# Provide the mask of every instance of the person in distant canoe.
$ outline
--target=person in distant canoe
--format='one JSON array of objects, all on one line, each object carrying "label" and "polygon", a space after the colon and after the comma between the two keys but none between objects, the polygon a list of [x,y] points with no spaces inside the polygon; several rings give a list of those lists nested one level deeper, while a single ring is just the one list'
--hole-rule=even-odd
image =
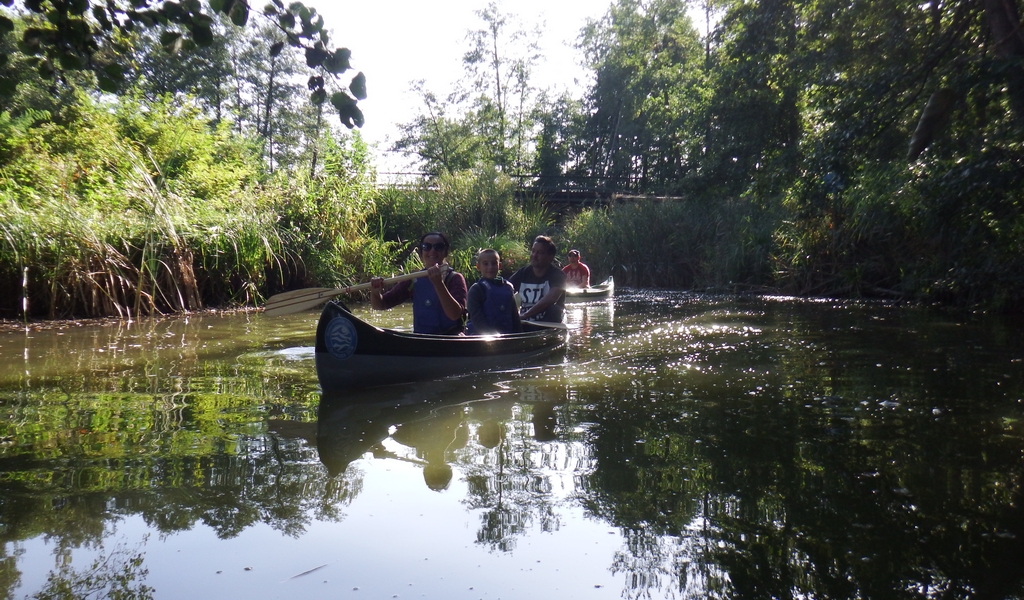
[{"label": "person in distant canoe", "polygon": [[512,285],[500,277],[500,255],[495,249],[483,249],[477,255],[476,266],[482,277],[469,289],[467,304],[469,319],[467,326],[467,333],[480,335],[521,332],[522,326],[514,296],[515,291]]},{"label": "person in distant canoe", "polygon": [[522,320],[553,322],[562,322],[564,309],[564,294],[566,286],[566,278],[564,273],[552,264],[558,249],[551,238],[542,235],[535,238],[531,248],[530,263],[511,276],[508,280],[520,294],[522,301],[520,316]]},{"label": "person in distant canoe", "polygon": [[450,268],[446,261],[450,248],[448,237],[439,232],[430,232],[421,237],[417,249],[427,273],[425,278],[402,281],[385,293],[383,289],[383,278],[375,277],[371,279],[370,299],[372,308],[378,310],[386,310],[411,299],[413,303],[413,331],[418,333],[458,335],[464,333],[467,295],[468,291],[464,276]]},{"label": "person in distant canoe", "polygon": [[579,250],[573,249],[568,252],[568,256],[569,263],[562,269],[566,276],[566,286],[570,288],[586,288],[590,286],[590,271],[587,265],[581,262],[581,256]]}]

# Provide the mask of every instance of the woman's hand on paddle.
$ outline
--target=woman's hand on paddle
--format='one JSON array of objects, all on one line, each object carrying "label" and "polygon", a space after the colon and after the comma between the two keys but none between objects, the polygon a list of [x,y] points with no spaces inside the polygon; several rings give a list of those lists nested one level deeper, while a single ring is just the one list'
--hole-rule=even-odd
[{"label": "woman's hand on paddle", "polygon": [[426,269],[427,272],[427,276],[430,280],[434,286],[443,285],[443,275],[444,273],[440,267],[440,265],[433,265]]},{"label": "woman's hand on paddle", "polygon": [[372,309],[381,310],[386,308],[382,298],[384,286],[384,279],[381,277],[372,277],[370,281],[370,293],[369,295]]}]

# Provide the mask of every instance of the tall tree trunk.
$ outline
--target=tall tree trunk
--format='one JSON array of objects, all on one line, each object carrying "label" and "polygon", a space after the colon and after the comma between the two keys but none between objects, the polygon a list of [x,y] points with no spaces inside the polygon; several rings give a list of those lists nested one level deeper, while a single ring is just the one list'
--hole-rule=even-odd
[{"label": "tall tree trunk", "polygon": [[1024,32],[1021,28],[1021,21],[1015,0],[984,0],[986,18],[994,38],[994,49],[997,55],[1008,62],[1005,72],[1011,107],[1019,121],[1024,122]]},{"label": "tall tree trunk", "polygon": [[276,66],[277,60],[272,57],[268,77],[267,88],[264,105],[264,112],[262,120],[262,129],[261,133],[267,151],[268,163],[270,171],[274,172],[274,151],[272,134],[271,117],[275,94]]},{"label": "tall tree trunk", "polygon": [[319,135],[322,126],[323,104],[318,104],[317,108],[316,129],[314,133],[312,153],[309,175],[310,181],[315,177],[318,159],[318,153],[320,141]]}]

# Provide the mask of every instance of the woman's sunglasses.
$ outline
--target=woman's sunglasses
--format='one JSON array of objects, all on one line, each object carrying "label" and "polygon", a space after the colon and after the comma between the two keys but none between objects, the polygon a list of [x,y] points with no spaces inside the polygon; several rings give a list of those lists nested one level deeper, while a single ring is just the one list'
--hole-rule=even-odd
[{"label": "woman's sunglasses", "polygon": [[443,242],[439,243],[422,243],[420,247],[423,252],[429,251],[432,247],[436,251],[443,251],[447,249],[447,244]]}]

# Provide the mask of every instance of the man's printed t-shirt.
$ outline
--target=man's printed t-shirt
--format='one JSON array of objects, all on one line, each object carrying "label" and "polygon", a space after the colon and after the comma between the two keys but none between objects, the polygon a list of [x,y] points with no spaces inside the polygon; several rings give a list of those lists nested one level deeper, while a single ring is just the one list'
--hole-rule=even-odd
[{"label": "man's printed t-shirt", "polygon": [[[552,265],[542,277],[536,277],[531,266],[524,267],[511,276],[509,280],[520,294],[522,300],[521,313],[527,311],[540,301],[552,289],[565,289],[565,274],[558,268]],[[564,295],[542,313],[535,316],[530,320],[552,322],[561,322],[564,310]]]}]

